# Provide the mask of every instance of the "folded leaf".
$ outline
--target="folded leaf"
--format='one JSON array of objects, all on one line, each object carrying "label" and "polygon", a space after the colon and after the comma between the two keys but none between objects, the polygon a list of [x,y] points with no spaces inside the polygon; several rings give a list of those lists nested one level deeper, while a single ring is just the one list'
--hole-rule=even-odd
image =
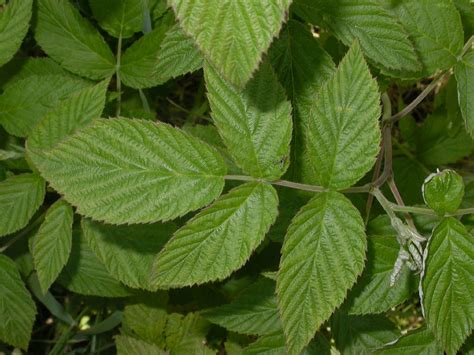
[{"label": "folded leaf", "polygon": [[278,197],[274,188],[268,184],[253,182],[239,186],[220,198],[208,208],[200,212],[183,227],[177,231],[156,259],[151,277],[151,285],[157,288],[181,287],[223,279],[244,265],[252,253],[263,240],[270,227],[274,222],[278,213]]},{"label": "folded leaf", "polygon": [[474,329],[474,240],[461,222],[453,218],[446,218],[435,228],[428,244],[424,262],[425,268],[420,291],[424,313],[427,324],[448,354],[454,355]]},{"label": "folded leaf", "polygon": [[90,247],[112,276],[126,285],[133,288],[148,289],[148,278],[155,256],[161,249],[168,240],[175,229],[175,225],[169,224],[137,225],[127,226],[115,226],[102,224],[83,219],[82,226],[85,237]]},{"label": "folded leaf", "polygon": [[470,50],[455,66],[455,73],[458,90],[458,98],[459,104],[465,123],[466,129],[473,138],[474,136],[474,104],[472,98],[474,94],[474,50]]},{"label": "folded leaf", "polygon": [[32,13],[32,0],[11,0],[3,11],[0,12],[0,66],[1,66],[8,62],[18,50],[28,30],[30,20]]},{"label": "folded leaf", "polygon": [[423,77],[433,75],[437,70],[444,70],[454,65],[463,46],[464,38],[461,20],[459,13],[451,0],[402,0],[396,1],[384,0],[390,10],[402,25],[408,33],[423,66],[422,71],[416,76]]},{"label": "folded leaf", "polygon": [[115,70],[115,58],[105,41],[95,27],[85,19],[81,15],[77,9],[71,4],[69,0],[37,0],[38,14],[35,29],[35,36],[36,40],[43,50],[52,58],[60,63],[63,67],[76,74],[92,79],[102,79],[111,76]]},{"label": "folded leaf", "polygon": [[287,100],[283,89],[279,83],[271,66],[267,63],[263,63],[260,69],[244,89],[239,89],[223,79],[208,63],[205,67],[205,75],[212,118],[231,154],[242,169],[253,176],[271,179],[278,179],[287,169],[289,162],[289,148],[292,130],[291,111],[291,105]]},{"label": "folded leaf", "polygon": [[43,179],[37,175],[33,174],[24,174],[10,177],[0,183],[0,237],[17,231],[26,226],[31,218],[43,202],[45,194],[45,183]]},{"label": "folded leaf", "polygon": [[36,308],[34,303],[22,280],[20,275],[14,262],[5,255],[0,254],[0,273],[2,277],[0,291],[0,340],[14,346],[27,350],[31,335],[36,312]]},{"label": "folded leaf", "polygon": [[263,2],[259,0],[233,1],[210,0],[171,0],[167,2],[172,6],[179,21],[184,31],[194,39],[204,55],[221,74],[230,82],[239,87],[243,87],[257,68],[264,52],[268,49],[273,39],[277,35],[286,16],[291,0],[271,0]]},{"label": "folded leaf", "polygon": [[444,353],[443,349],[438,344],[431,331],[427,328],[423,327],[407,334],[401,337],[396,341],[377,350],[374,354],[387,355],[398,355],[402,354],[407,355],[443,355]]},{"label": "folded leaf", "polygon": [[306,346],[322,324],[343,301],[347,292],[353,285],[364,268],[366,244],[363,221],[357,209],[342,194],[335,192],[317,194],[294,218],[285,238],[277,281],[277,290],[284,331],[286,335],[289,353],[297,353]]},{"label": "folded leaf", "polygon": [[57,106],[61,100],[65,99],[85,88],[89,87],[90,83],[80,78],[61,75],[37,75],[21,80],[9,86],[0,97],[0,123],[10,134],[21,137],[27,137],[35,126],[49,111]]},{"label": "folded leaf", "polygon": [[133,34],[142,30],[143,24],[144,11],[146,10],[146,0],[89,0],[89,4],[93,14],[99,25],[111,35],[117,38],[130,38]]},{"label": "folded leaf", "polygon": [[203,317],[214,323],[219,325],[231,331],[243,334],[256,335],[263,335],[270,334],[274,332],[281,331],[281,325],[275,292],[275,281],[268,279],[261,279],[245,289],[241,293],[232,303],[213,308],[202,313]]},{"label": "folded leaf", "polygon": [[373,166],[379,147],[381,137],[378,121],[380,114],[379,96],[377,84],[371,76],[360,49],[359,45],[355,43],[341,62],[337,71],[331,79],[323,85],[319,95],[310,110],[306,132],[308,145],[308,158],[316,180],[320,185],[334,189],[343,189],[351,186],[364,176]]},{"label": "folded leaf", "polygon": [[294,8],[296,13],[309,22],[328,29],[345,44],[350,46],[354,40],[358,40],[366,55],[375,62],[386,68],[413,71],[421,69],[413,45],[409,40],[406,31],[397,21],[382,5],[378,0],[295,0]]},{"label": "folded leaf", "polygon": [[296,21],[290,20],[278,39],[273,44],[269,52],[273,66],[280,80],[292,102],[294,110],[293,114],[294,126],[289,173],[293,179],[313,184],[316,180],[308,163],[309,159],[305,131],[310,116],[309,111],[316,99],[322,84],[331,77],[335,70],[335,66],[329,54],[324,51],[319,42],[312,34],[308,28]]},{"label": "folded leaf", "polygon": [[165,124],[157,124],[147,121],[126,119],[96,120],[96,121],[67,139],[45,154],[45,159],[38,164],[38,168],[54,188],[62,194],[68,202],[76,206],[79,213],[92,218],[114,224],[143,223],[172,219],[208,204],[220,194],[224,185],[225,165],[222,159],[215,150],[199,140],[179,130]]},{"label": "folded leaf", "polygon": [[72,238],[73,211],[70,205],[63,200],[59,200],[48,209],[45,219],[38,231],[33,240],[32,252],[33,258],[39,281],[43,294],[47,292],[52,283],[54,282],[67,261],[71,250]]},{"label": "folded leaf", "polygon": [[131,291],[110,275],[104,266],[89,247],[82,231],[78,230],[73,230],[72,247],[68,262],[61,273],[58,278],[58,282],[70,291],[84,295],[104,297],[125,297],[130,295]]}]

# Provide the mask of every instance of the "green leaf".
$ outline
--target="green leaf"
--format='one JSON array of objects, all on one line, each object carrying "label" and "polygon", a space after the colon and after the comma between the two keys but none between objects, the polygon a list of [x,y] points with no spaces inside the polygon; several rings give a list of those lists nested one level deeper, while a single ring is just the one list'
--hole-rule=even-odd
[{"label": "green leaf", "polygon": [[458,99],[460,108],[465,122],[466,128],[470,135],[474,138],[474,107],[472,98],[474,94],[474,50],[470,50],[455,66],[455,73],[458,89]]},{"label": "green leaf", "polygon": [[166,337],[167,347],[170,351],[170,355],[178,355],[187,353],[191,354],[195,353],[205,355],[215,354],[215,352],[210,349],[205,345],[206,341],[206,336],[209,329],[209,323],[197,314],[193,313],[189,313],[185,316],[174,313],[169,315],[166,328]]},{"label": "green leaf", "polygon": [[135,288],[148,289],[148,278],[155,256],[162,248],[176,228],[173,224],[163,224],[120,226],[105,225],[88,220],[82,220],[82,226],[84,235],[90,247],[98,258],[105,266],[108,272],[115,278],[130,287]]},{"label": "green leaf", "polygon": [[21,137],[25,137],[29,135],[37,123],[52,109],[57,106],[60,101],[65,99],[77,92],[91,85],[82,79],[68,76],[58,75],[35,75],[17,82],[7,87],[4,93],[0,97],[0,123],[5,129],[10,134]]},{"label": "green leaf", "polygon": [[111,76],[115,70],[115,59],[113,54],[101,35],[93,25],[83,18],[77,9],[76,10],[69,0],[37,0],[38,14],[35,29],[35,36],[36,40],[43,50],[52,58],[60,63],[63,67],[76,74],[92,79],[102,79]]},{"label": "green leaf", "polygon": [[41,157],[37,156],[42,152],[50,150],[63,140],[88,124],[95,118],[99,118],[105,105],[108,79],[94,86],[86,88],[76,93],[72,96],[62,101],[53,109],[47,113],[35,127],[28,138],[28,153],[34,162]]},{"label": "green leaf", "polygon": [[194,39],[206,58],[228,81],[239,87],[243,87],[251,77],[253,72],[257,69],[261,60],[263,53],[267,51],[274,37],[277,36],[285,19],[291,0],[272,0],[265,2],[258,0],[236,1],[206,0],[169,0],[168,3],[172,6],[183,29]]},{"label": "green leaf", "polygon": [[177,129],[162,123],[156,124],[148,121],[125,119],[98,119],[44,154],[47,159],[38,164],[38,168],[54,188],[83,215],[114,224],[143,223],[172,219],[208,204],[220,194],[224,184],[225,164],[216,151],[199,140]]},{"label": "green leaf", "polygon": [[423,70],[416,76],[423,77],[430,76],[438,70],[443,70],[449,68],[455,64],[458,56],[462,49],[464,41],[463,29],[459,13],[456,9],[451,0],[402,0],[396,1],[384,0],[391,12],[397,17],[399,21],[408,33],[423,66]]},{"label": "green leaf", "polygon": [[282,330],[277,306],[277,302],[275,292],[275,281],[265,278],[256,282],[241,292],[241,293],[232,303],[213,308],[202,313],[203,317],[214,323],[219,325],[231,331],[243,334],[256,335],[265,335]]},{"label": "green leaf", "polygon": [[310,175],[308,144],[304,133],[310,116],[309,112],[316,98],[323,83],[331,77],[335,70],[335,66],[330,56],[322,48],[319,41],[315,39],[308,28],[296,21],[290,20],[278,40],[274,42],[269,53],[274,67],[280,81],[286,89],[287,94],[291,98],[294,110],[293,116],[294,122],[294,128],[289,173],[294,179],[309,183],[315,182],[315,177]]},{"label": "green leaf", "polygon": [[376,0],[295,0],[294,9],[297,14],[309,22],[330,30],[339,39],[349,47],[354,40],[358,40],[366,55],[372,60],[385,68],[413,71],[421,70],[413,45],[409,40],[406,32],[393,16]]},{"label": "green leaf", "polygon": [[212,118],[231,154],[242,169],[253,176],[271,179],[277,179],[286,171],[289,161],[289,148],[292,130],[291,105],[287,100],[283,89],[279,83],[271,66],[266,61],[244,89],[240,89],[225,81],[208,63],[205,67],[205,75]]},{"label": "green leaf", "polygon": [[410,332],[406,335],[401,337],[396,341],[374,352],[378,355],[441,355],[445,354],[443,350],[437,343],[431,331],[425,327]]},{"label": "green leaf", "polygon": [[48,209],[45,219],[33,240],[32,254],[39,281],[43,294],[47,292],[52,283],[54,282],[69,258],[72,242],[72,237],[73,211],[70,205],[63,200],[59,200]]},{"label": "green leaf", "polygon": [[115,342],[117,350],[117,354],[120,355],[138,354],[143,355],[164,355],[168,353],[166,352],[155,345],[149,343],[129,336],[119,335],[115,337]]},{"label": "green leaf", "polygon": [[263,240],[270,227],[274,222],[278,213],[278,197],[276,191],[271,185],[255,182],[251,182],[237,187],[219,199],[208,208],[203,210],[194,217],[183,227],[177,231],[173,237],[159,254],[154,265],[151,277],[151,285],[156,288],[183,287],[223,279],[244,265],[252,253]]},{"label": "green leaf", "polygon": [[395,325],[384,316],[380,315],[364,316],[349,316],[342,313],[336,313],[331,320],[331,328],[336,344],[337,349],[340,351],[341,355],[349,355],[370,354],[376,349],[398,338],[400,334]]},{"label": "green leaf", "polygon": [[464,183],[462,177],[453,170],[447,169],[435,174],[430,175],[425,182],[423,186],[423,196],[426,203],[431,209],[435,210],[438,214],[443,215],[446,213],[453,213],[459,208],[462,202],[464,194]]},{"label": "green leaf", "polygon": [[363,221],[357,209],[342,194],[335,192],[317,194],[295,217],[288,230],[283,247],[277,283],[277,290],[279,297],[279,306],[290,353],[301,351],[322,324],[343,301],[347,292],[353,285],[364,268],[366,244]]},{"label": "green leaf", "polygon": [[154,293],[149,295],[139,303],[127,305],[124,310],[124,318],[123,323],[124,327],[128,327],[140,338],[150,343],[157,345],[161,348],[165,348],[165,331],[167,320],[166,306],[168,299],[166,294]]},{"label": "green leaf", "polygon": [[243,354],[248,355],[254,354],[265,355],[283,355],[287,354],[286,350],[285,341],[285,335],[281,332],[277,332],[272,334],[271,334],[260,337],[254,342],[244,349]]},{"label": "green leaf", "polygon": [[202,67],[203,59],[192,39],[185,35],[177,24],[169,29],[166,23],[154,29],[151,33],[147,34],[134,43],[131,47],[126,50],[122,58],[120,71],[122,79],[125,85],[135,88],[146,88],[156,86],[164,83],[171,79],[184,74],[195,71]]},{"label": "green leaf", "polygon": [[343,189],[351,186],[364,176],[373,166],[379,147],[381,137],[378,120],[380,115],[379,95],[377,84],[372,78],[359,46],[356,42],[341,62],[337,71],[332,78],[324,84],[318,97],[309,111],[308,125],[306,130],[308,146],[308,156],[317,184],[333,189]]},{"label": "green leaf", "polygon": [[8,62],[18,50],[28,30],[30,20],[32,13],[32,0],[11,0],[3,11],[0,12],[0,66],[1,66]]},{"label": "green leaf", "polygon": [[58,282],[70,291],[81,294],[90,296],[109,297],[123,297],[128,296],[132,293],[109,274],[104,266],[89,247],[82,231],[73,229],[72,247],[69,259],[58,278]]},{"label": "green leaf", "polygon": [[0,237],[6,235],[10,234],[19,230],[26,226],[34,214],[43,202],[45,194],[45,183],[43,179],[37,175],[33,174],[23,174],[10,177],[0,183]]},{"label": "green leaf", "polygon": [[0,340],[14,346],[27,350],[31,335],[36,313],[36,308],[34,303],[22,280],[14,262],[5,255],[0,254],[0,272],[2,276],[2,281],[0,285]]},{"label": "green leaf", "polygon": [[421,286],[424,315],[428,325],[445,350],[450,354],[455,354],[472,331],[474,326],[474,239],[460,222],[453,218],[446,218],[435,228],[428,244],[424,262],[425,267]]},{"label": "green leaf", "polygon": [[367,264],[365,269],[354,288],[350,291],[348,299],[348,312],[352,314],[362,314],[381,313],[389,310],[405,301],[413,292],[417,290],[417,278],[411,274],[409,268],[405,265],[396,284],[392,286],[390,284],[390,278],[400,249],[400,245],[397,241],[395,232],[387,235],[369,235],[368,242]]},{"label": "green leaf", "polygon": [[93,14],[99,25],[111,35],[117,38],[121,37],[126,38],[133,36],[133,34],[142,30],[143,24],[144,12],[146,9],[146,5],[144,0],[89,0],[89,4]]},{"label": "green leaf", "polygon": [[454,0],[453,2],[460,14],[464,29],[464,35],[466,41],[474,34],[474,3],[470,0]]}]

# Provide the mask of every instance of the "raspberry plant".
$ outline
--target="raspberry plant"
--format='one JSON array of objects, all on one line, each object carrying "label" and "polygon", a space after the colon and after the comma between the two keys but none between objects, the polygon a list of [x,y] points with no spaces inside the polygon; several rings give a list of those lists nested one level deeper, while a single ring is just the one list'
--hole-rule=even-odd
[{"label": "raspberry plant", "polygon": [[465,0],[110,0],[0,0],[0,350],[34,353],[205,354],[452,354],[473,352],[474,302],[474,176],[472,156],[474,149],[474,2]]}]

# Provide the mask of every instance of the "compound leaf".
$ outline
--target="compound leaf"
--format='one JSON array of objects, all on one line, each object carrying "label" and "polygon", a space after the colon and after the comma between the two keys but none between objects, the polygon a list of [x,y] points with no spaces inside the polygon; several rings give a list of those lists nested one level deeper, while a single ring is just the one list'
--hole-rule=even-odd
[{"label": "compound leaf", "polygon": [[0,66],[1,66],[8,62],[18,50],[28,30],[30,20],[32,13],[32,6],[33,0],[11,0],[4,10],[0,12]]},{"label": "compound leaf", "polygon": [[474,136],[474,104],[472,98],[474,95],[474,50],[470,50],[455,66],[455,73],[458,90],[458,99],[461,112],[465,122],[466,129],[473,138]]},{"label": "compound leaf", "polygon": [[343,189],[351,186],[366,174],[372,167],[379,149],[380,139],[380,132],[378,121],[380,114],[379,96],[377,84],[372,78],[359,46],[356,42],[341,62],[337,71],[331,79],[323,85],[319,95],[310,110],[306,132],[308,144],[308,158],[316,180],[320,185],[334,189]]},{"label": "compound leaf", "polygon": [[265,278],[256,282],[242,291],[236,299],[232,303],[220,306],[209,310],[202,313],[203,317],[214,323],[219,325],[231,331],[243,334],[256,335],[266,335],[282,330],[281,325],[275,292],[275,281]]},{"label": "compound leaf", "polygon": [[188,286],[226,278],[234,271],[243,266],[257,246],[263,241],[265,235],[277,217],[278,211],[278,195],[271,185],[255,182],[239,186],[220,198],[208,208],[200,212],[183,227],[179,229],[157,257],[151,277],[152,286],[164,288]]},{"label": "compound leaf", "polygon": [[146,9],[146,4],[144,0],[89,0],[89,4],[93,14],[99,25],[111,35],[117,38],[129,38],[135,33],[141,31],[143,27],[143,22],[144,12]]},{"label": "compound leaf", "polygon": [[160,224],[121,226],[105,225],[85,219],[82,222],[82,228],[86,239],[90,247],[112,276],[126,285],[133,288],[148,289],[148,278],[152,265],[154,259],[156,255],[171,236],[175,229],[174,225],[170,224]]},{"label": "compound leaf", "polygon": [[205,67],[205,75],[212,118],[231,154],[239,166],[248,173],[256,177],[262,177],[270,179],[277,179],[286,171],[289,161],[289,148],[292,132],[291,105],[287,100],[283,89],[279,83],[271,66],[265,62],[244,89],[239,89],[223,79],[208,63]]},{"label": "compound leaf", "polygon": [[206,58],[228,81],[239,87],[243,87],[251,77],[253,72],[257,69],[263,54],[269,47],[273,39],[279,32],[289,7],[291,0],[271,0],[263,2],[259,0],[235,1],[223,0],[169,0],[168,3],[172,6],[179,21],[184,31],[194,39]]},{"label": "compound leaf", "polygon": [[414,48],[402,26],[397,21],[377,0],[295,0],[294,8],[296,13],[311,23],[327,28],[346,45],[350,46],[354,40],[358,40],[366,55],[375,62],[386,68],[411,71],[421,70]]},{"label": "compound leaf", "polygon": [[34,262],[42,292],[45,294],[53,282],[54,282],[69,258],[72,244],[72,237],[73,211],[70,205],[63,200],[59,200],[48,209],[45,219],[38,231],[33,240],[32,253]]},{"label": "compound leaf", "polygon": [[216,198],[222,192],[226,170],[224,162],[214,149],[197,139],[171,126],[142,120],[120,119],[98,119],[44,154],[45,159],[38,163],[38,168],[54,188],[62,194],[68,202],[77,207],[78,212],[86,216],[112,224],[145,223],[171,219],[206,205]]},{"label": "compound leaf", "polygon": [[32,299],[23,282],[15,263],[11,259],[0,253],[0,272],[2,276],[2,280],[0,284],[0,340],[17,347],[27,350],[35,318],[36,310],[35,304]]},{"label": "compound leaf", "polygon": [[43,202],[45,194],[45,183],[43,179],[37,175],[33,174],[23,174],[10,177],[0,183],[0,237],[17,231],[26,226],[33,215]]},{"label": "compound leaf", "polygon": [[285,238],[277,281],[277,287],[280,311],[290,353],[301,351],[314,335],[320,326],[343,301],[347,292],[353,285],[364,268],[366,244],[363,221],[357,209],[342,194],[335,192],[317,194],[294,218]]},{"label": "compound leaf", "polygon": [[115,71],[115,58],[105,41],[95,27],[85,19],[81,15],[77,9],[71,4],[69,0],[37,0],[38,13],[35,30],[35,37],[38,43],[45,52],[52,58],[57,61],[66,69],[76,74],[92,79],[103,79],[112,75]]},{"label": "compound leaf", "polygon": [[428,244],[424,262],[425,267],[422,279],[422,303],[427,324],[448,354],[455,354],[472,331],[474,326],[474,239],[457,219],[451,218],[446,218],[435,228]]}]

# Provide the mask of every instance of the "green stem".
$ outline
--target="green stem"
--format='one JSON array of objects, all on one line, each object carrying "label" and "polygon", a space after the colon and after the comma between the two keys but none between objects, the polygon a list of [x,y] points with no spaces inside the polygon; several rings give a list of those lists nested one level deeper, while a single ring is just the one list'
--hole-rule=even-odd
[{"label": "green stem", "polygon": [[121,89],[122,91],[121,83],[120,70],[121,64],[122,42],[122,35],[121,33],[118,39],[117,51],[116,58],[117,56],[116,71],[116,88],[118,95],[117,99],[117,103],[116,116],[119,117],[121,113],[121,103],[122,99],[121,94],[122,96]]},{"label": "green stem", "polygon": [[469,38],[469,39],[465,44],[459,58],[459,60],[462,60],[462,57],[471,49],[474,42],[474,35]]}]

